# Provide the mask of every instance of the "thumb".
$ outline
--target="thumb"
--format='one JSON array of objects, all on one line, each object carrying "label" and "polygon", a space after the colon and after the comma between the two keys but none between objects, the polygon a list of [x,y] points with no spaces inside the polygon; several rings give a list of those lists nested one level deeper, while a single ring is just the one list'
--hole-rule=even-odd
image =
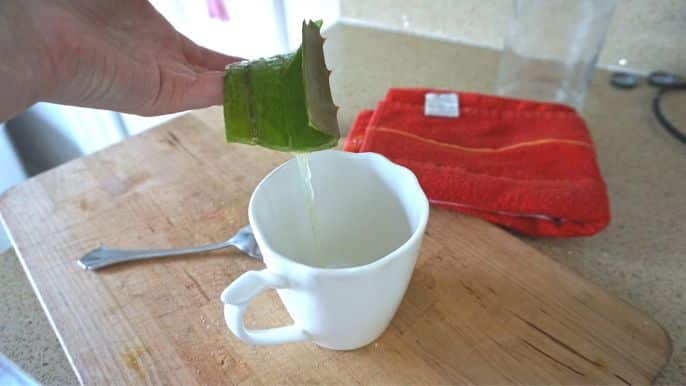
[{"label": "thumb", "polygon": [[159,106],[161,110],[166,110],[163,112],[174,112],[202,108],[215,105],[219,105],[223,103],[223,81],[224,71],[206,71],[197,74],[193,79],[184,79],[182,87],[180,87],[183,91],[178,92],[176,100],[173,100],[171,105],[166,107]]},{"label": "thumb", "polygon": [[220,70],[224,70],[225,66],[228,64],[242,60],[242,58],[226,55],[200,46],[196,44],[188,39],[184,39],[184,46],[183,48],[185,57],[189,64],[216,71]]}]

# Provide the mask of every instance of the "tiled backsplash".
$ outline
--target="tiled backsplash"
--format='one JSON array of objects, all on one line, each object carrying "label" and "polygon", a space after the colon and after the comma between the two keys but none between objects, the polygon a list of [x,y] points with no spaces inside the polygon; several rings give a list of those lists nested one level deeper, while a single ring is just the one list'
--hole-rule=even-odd
[{"label": "tiled backsplash", "polygon": [[[392,28],[436,35],[477,45],[501,48],[503,43],[503,35],[513,8],[513,0],[466,1],[446,0],[377,0],[373,1],[353,0],[341,0],[340,5],[341,17]],[[658,69],[682,73],[686,72],[686,16],[686,2],[682,0],[621,0],[613,19],[608,33],[607,40],[598,63],[603,66],[617,66],[623,58],[628,68],[643,72],[647,72]]]}]

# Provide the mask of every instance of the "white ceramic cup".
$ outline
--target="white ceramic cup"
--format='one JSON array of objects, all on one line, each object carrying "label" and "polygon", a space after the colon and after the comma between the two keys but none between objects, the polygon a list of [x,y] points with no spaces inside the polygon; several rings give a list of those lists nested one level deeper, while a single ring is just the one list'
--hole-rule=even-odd
[{"label": "white ceramic cup", "polygon": [[[418,254],[429,214],[429,204],[413,173],[375,153],[358,154],[336,151],[323,151],[310,154],[310,165],[315,196],[312,213],[306,206],[306,192],[295,159],[290,160],[267,175],[253,193],[249,206],[249,219],[266,266],[263,270],[246,272],[229,285],[221,294],[227,327],[245,343],[263,345],[302,341],[311,341],[323,347],[340,350],[355,349],[370,343],[385,330],[395,313],[407,288]],[[275,289],[295,323],[289,326],[260,330],[246,330],[242,317],[251,299],[268,288]],[[318,248],[314,248],[310,218],[314,220]]]}]

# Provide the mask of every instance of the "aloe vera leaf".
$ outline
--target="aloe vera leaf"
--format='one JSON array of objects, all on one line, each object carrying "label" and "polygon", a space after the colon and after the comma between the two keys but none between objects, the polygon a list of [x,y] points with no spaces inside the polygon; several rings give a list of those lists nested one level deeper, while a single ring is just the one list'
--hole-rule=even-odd
[{"label": "aloe vera leaf", "polygon": [[329,73],[325,66],[322,47],[323,41],[319,33],[318,23],[303,23],[303,45],[295,53],[233,64],[227,68],[224,81],[224,111],[227,141],[254,144],[278,150],[299,152],[318,150],[333,147],[338,143],[339,133],[336,117],[336,108],[331,98],[328,77]]}]

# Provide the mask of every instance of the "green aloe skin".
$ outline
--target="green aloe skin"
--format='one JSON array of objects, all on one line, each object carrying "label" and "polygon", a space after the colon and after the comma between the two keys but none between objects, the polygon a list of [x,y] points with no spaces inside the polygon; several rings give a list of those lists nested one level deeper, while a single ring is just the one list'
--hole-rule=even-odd
[{"label": "green aloe skin", "polygon": [[337,107],[333,104],[329,83],[329,72],[325,65],[323,51],[323,40],[320,34],[321,22],[311,22],[303,23],[303,42],[300,48],[294,53],[232,64],[227,67],[224,79],[224,115],[227,141],[257,145],[276,150],[300,153],[330,148],[337,145],[340,135],[336,117]]}]

